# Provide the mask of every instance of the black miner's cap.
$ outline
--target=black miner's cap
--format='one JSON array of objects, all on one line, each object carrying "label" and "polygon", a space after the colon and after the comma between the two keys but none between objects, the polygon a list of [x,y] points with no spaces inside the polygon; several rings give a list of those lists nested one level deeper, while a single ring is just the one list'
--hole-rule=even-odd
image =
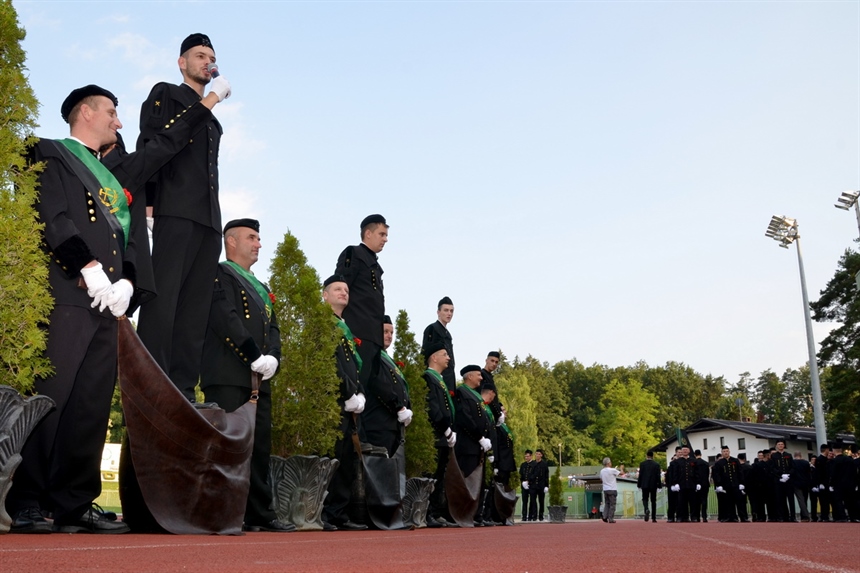
[{"label": "black miner's cap", "polygon": [[465,377],[467,373],[476,371],[480,372],[481,368],[479,366],[475,365],[467,365],[460,370],[460,373],[461,377]]},{"label": "black miner's cap", "polygon": [[360,224],[360,228],[363,229],[367,226],[371,224],[378,223],[385,225],[387,225],[386,220],[381,214],[373,214],[364,218]]},{"label": "black miner's cap", "polygon": [[393,324],[389,315],[384,315],[383,318],[383,324],[389,324],[389,325]]},{"label": "black miner's cap", "polygon": [[214,48],[208,36],[201,33],[194,33],[190,35],[182,42],[180,50],[180,56],[192,48],[198,46],[202,46],[210,48],[214,51]]},{"label": "black miner's cap", "polygon": [[425,359],[429,359],[430,356],[441,350],[445,349],[445,344],[440,340],[429,342],[427,346],[424,349],[424,353]]},{"label": "black miner's cap", "polygon": [[324,281],[323,285],[324,289],[333,283],[338,282],[347,282],[344,276],[340,274],[334,274],[328,278]]},{"label": "black miner's cap", "polygon": [[69,115],[74,107],[85,98],[93,96],[103,96],[108,98],[113,102],[114,106],[118,106],[118,101],[115,95],[109,91],[94,84],[92,84],[73,90],[64,101],[61,106],[61,116],[67,124],[69,120]]},{"label": "black miner's cap", "polygon": [[258,220],[246,218],[229,221],[224,227],[224,235],[230,229],[236,227],[245,227],[250,228],[259,233],[260,229],[260,224]]}]

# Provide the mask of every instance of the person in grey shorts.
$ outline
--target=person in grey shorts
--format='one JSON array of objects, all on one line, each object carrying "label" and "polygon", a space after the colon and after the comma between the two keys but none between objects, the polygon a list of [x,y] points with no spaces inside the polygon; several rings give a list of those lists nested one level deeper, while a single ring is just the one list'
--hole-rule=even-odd
[{"label": "person in grey shorts", "polygon": [[609,523],[615,523],[614,517],[615,513],[617,496],[617,487],[616,478],[620,473],[620,471],[611,467],[611,461],[608,456],[603,459],[603,467],[600,472],[603,487],[604,505],[602,520]]}]

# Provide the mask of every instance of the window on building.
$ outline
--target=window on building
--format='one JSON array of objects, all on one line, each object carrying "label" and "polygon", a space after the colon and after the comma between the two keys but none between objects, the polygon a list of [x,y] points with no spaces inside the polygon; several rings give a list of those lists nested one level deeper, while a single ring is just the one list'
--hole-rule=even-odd
[{"label": "window on building", "polygon": [[745,450],[745,438],[738,438],[738,450]]},{"label": "window on building", "polygon": [[720,444],[721,448],[725,446],[725,438],[721,436],[720,439]]},{"label": "window on building", "polygon": [[707,450],[708,448],[708,441],[706,437],[704,440],[703,438],[703,450]]}]

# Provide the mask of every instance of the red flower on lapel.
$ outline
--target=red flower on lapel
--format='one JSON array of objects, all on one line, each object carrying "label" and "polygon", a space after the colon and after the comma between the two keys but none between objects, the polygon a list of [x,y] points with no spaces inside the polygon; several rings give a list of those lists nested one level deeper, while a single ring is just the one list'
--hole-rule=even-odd
[{"label": "red flower on lapel", "polygon": [[123,191],[126,197],[128,206],[132,206],[131,205],[133,201],[133,197],[129,191],[125,188],[123,188]]}]

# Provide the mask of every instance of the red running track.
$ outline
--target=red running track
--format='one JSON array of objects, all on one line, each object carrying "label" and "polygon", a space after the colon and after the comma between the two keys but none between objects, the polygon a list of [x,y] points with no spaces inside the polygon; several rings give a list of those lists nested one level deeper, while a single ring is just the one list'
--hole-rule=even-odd
[{"label": "red running track", "polygon": [[398,531],[263,533],[252,533],[239,537],[151,535],[130,534],[122,535],[51,534],[47,535],[0,535],[0,573],[75,572],[231,573],[252,572],[368,572],[377,573],[462,572],[609,572],[662,573],[681,571],[685,573],[740,572],[746,573],[797,572],[860,573],[860,525],[825,523],[702,523],[672,524],[622,520],[614,525],[588,519],[561,524],[531,523],[508,527]]}]

